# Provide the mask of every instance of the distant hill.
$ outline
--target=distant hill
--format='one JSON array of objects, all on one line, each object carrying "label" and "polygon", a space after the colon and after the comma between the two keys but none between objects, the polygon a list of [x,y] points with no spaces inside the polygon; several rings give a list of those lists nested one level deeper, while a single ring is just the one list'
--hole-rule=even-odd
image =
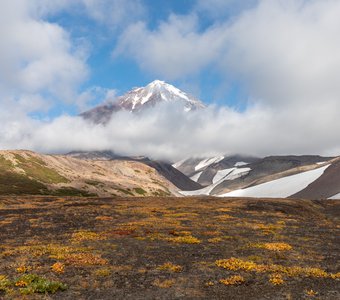
[{"label": "distant hill", "polygon": [[278,197],[282,198],[291,197],[310,199],[340,198],[340,158],[315,156],[311,155],[294,156],[271,156],[263,158],[245,157],[239,156],[223,157],[225,156],[194,159],[192,158],[178,162],[173,165],[194,180],[205,186],[204,188],[194,191],[182,191],[181,193],[187,196],[202,195],[206,195],[230,197]]},{"label": "distant hill", "polygon": [[129,160],[89,160],[76,158],[64,155],[44,155],[29,151],[0,151],[0,195],[7,195],[11,194],[18,195],[26,194],[31,195],[82,196],[161,196],[176,195],[178,188],[161,175],[153,168],[141,162]]}]

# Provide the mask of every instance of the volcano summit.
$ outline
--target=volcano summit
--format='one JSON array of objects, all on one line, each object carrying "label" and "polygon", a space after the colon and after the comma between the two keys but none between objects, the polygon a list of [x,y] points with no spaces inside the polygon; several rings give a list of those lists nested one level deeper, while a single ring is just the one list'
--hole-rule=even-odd
[{"label": "volcano summit", "polygon": [[202,102],[191,95],[163,81],[156,80],[143,87],[135,88],[123,95],[116,98],[111,102],[103,104],[81,114],[81,116],[96,123],[107,123],[110,119],[113,113],[124,110],[135,113],[140,112],[148,108],[153,107],[161,103],[173,103],[182,105],[185,111],[190,111],[205,108],[205,106]]}]

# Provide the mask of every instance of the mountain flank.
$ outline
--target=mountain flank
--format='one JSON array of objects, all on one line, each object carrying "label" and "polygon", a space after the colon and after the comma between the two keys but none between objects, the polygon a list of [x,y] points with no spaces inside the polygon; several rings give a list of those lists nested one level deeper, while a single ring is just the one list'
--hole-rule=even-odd
[{"label": "mountain flank", "polygon": [[29,151],[15,150],[17,151],[0,151],[0,194],[4,195],[15,194],[70,196],[99,196],[103,197],[110,196],[168,196],[176,194],[178,188],[161,175],[153,168],[141,162],[124,160],[89,160],[79,159],[63,155],[44,155]]}]

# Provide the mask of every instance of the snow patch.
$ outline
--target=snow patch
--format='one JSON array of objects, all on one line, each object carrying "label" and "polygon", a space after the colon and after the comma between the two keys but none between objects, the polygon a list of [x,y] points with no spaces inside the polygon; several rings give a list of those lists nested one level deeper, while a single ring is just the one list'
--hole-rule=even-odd
[{"label": "snow patch", "polygon": [[249,164],[245,162],[240,161],[242,162],[236,162],[234,166],[237,167],[247,165]]},{"label": "snow patch", "polygon": [[335,199],[340,200],[340,193],[337,194],[332,196],[333,197],[327,198],[330,199]]},{"label": "snow patch", "polygon": [[173,166],[173,167],[177,169],[177,168],[183,164],[187,159],[182,159],[184,160],[181,160],[171,165]]},{"label": "snow patch", "polygon": [[192,180],[196,182],[198,182],[198,181],[200,177],[203,172],[203,171],[197,173],[191,177],[189,178]]},{"label": "snow patch", "polygon": [[248,173],[251,169],[249,168],[231,168],[227,169],[221,170],[217,172],[213,179],[213,183],[210,185],[204,188],[198,190],[192,191],[181,191],[178,193],[180,193],[185,196],[209,195],[210,195],[211,191],[222,182],[226,180],[232,180],[240,177]]},{"label": "snow patch", "polygon": [[197,171],[206,167],[210,165],[218,162],[224,159],[224,156],[217,156],[219,157],[214,157],[205,159],[199,162],[195,167],[195,171]]},{"label": "snow patch", "polygon": [[227,176],[229,174],[234,170],[236,169],[234,168],[230,168],[222,170],[217,171],[217,172],[212,180],[213,185],[214,184],[218,182],[223,178]]},{"label": "snow patch", "polygon": [[224,180],[233,180],[241,177],[248,174],[251,170],[251,168],[235,168],[232,172],[225,177]]},{"label": "snow patch", "polygon": [[247,188],[237,190],[220,195],[220,197],[264,197],[285,198],[290,196],[302,190],[321,176],[324,172],[330,165],[331,164],[312,170],[289,176],[288,176],[268,182]]}]

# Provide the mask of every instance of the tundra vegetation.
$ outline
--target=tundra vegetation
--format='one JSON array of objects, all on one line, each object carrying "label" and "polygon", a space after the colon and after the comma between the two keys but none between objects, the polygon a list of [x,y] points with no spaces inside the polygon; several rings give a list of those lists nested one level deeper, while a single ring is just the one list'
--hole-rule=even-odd
[{"label": "tundra vegetation", "polygon": [[[145,197],[87,198],[13,195],[0,197],[0,299],[80,299],[85,297],[95,299],[172,299],[176,298],[213,299],[339,299],[339,245],[337,239],[339,235],[339,202],[331,200],[321,201],[266,199],[240,199]],[[8,163],[0,160],[3,165]]]}]

